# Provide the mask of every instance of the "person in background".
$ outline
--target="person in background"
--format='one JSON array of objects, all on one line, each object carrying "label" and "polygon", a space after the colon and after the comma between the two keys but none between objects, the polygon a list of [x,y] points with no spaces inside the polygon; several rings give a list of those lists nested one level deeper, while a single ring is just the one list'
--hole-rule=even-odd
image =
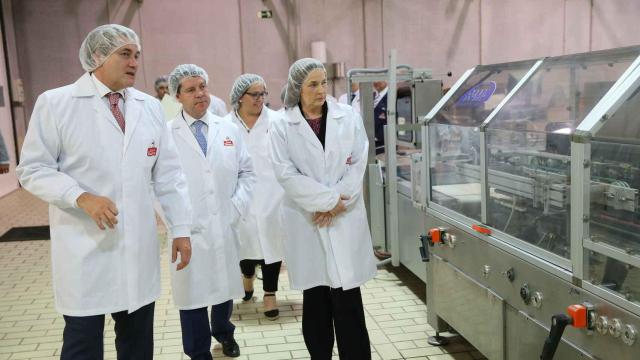
[{"label": "person in background", "polygon": [[167,76],[161,76],[156,79],[154,84],[154,88],[156,92],[156,98],[161,101],[163,98],[168,92],[168,82]]},{"label": "person in background", "polygon": [[210,93],[210,105],[208,110],[215,115],[222,117],[226,116],[228,113],[225,102],[221,99],[217,97]]},{"label": "person in background", "polygon": [[370,344],[365,322],[360,286],[375,276],[377,271],[362,193],[363,179],[367,161],[368,141],[360,116],[349,106],[326,100],[327,86],[326,72],[322,64],[315,59],[305,58],[295,62],[289,70],[284,113],[274,121],[270,130],[271,156],[276,178],[285,191],[282,207],[284,253],[292,289],[303,289],[303,309],[302,328],[304,340],[312,359],[331,359],[335,333],[340,359],[371,359]]},{"label": "person in background", "polygon": [[8,151],[1,132],[0,133],[0,174],[4,174],[9,172],[10,162]]},{"label": "person in background", "polygon": [[351,99],[350,103],[347,98],[348,94],[346,93],[340,96],[338,100],[339,103],[346,104],[350,104],[357,113],[360,113],[360,101],[359,84],[352,81],[351,86]]},{"label": "person in background", "polygon": [[376,154],[384,153],[384,127],[387,123],[387,97],[388,87],[386,81],[377,81],[373,82],[374,92],[374,130]]},{"label": "person in background", "polygon": [[[194,226],[192,230],[193,257],[188,271],[171,272],[174,302],[180,310],[180,319],[184,352],[192,359],[213,359],[210,351],[212,335],[221,345],[225,356],[236,357],[240,355],[239,345],[234,338],[235,326],[230,322],[233,306],[233,298],[241,297],[243,292],[239,280],[241,276],[238,265],[239,261],[233,229],[239,226],[239,219],[247,217],[255,178],[251,160],[238,127],[209,112],[208,74],[200,67],[193,64],[183,64],[177,66],[169,76],[170,96],[174,96],[182,105],[182,110],[169,124],[187,179],[193,212]],[[211,323],[208,318],[207,306],[211,306]]]},{"label": "person in background", "polygon": [[36,101],[22,149],[20,163],[16,170],[20,182],[25,189],[49,204],[51,240],[51,260],[56,309],[63,314],[65,323],[60,359],[103,359],[105,315],[110,313],[115,322],[115,344],[118,359],[152,359],[154,354],[153,337],[154,304],[160,295],[160,258],[156,220],[153,208],[154,197],[159,201],[166,216],[173,239],[170,243],[173,263],[180,257],[176,270],[185,271],[190,259],[191,209],[187,185],[175,145],[165,122],[159,100],[133,88],[141,49],[139,38],[135,32],[121,25],[111,24],[98,27],[90,32],[82,43],[79,55],[85,73],[73,84],[44,92]]},{"label": "person in background", "polygon": [[267,319],[274,320],[280,316],[276,301],[276,292],[278,288],[278,279],[282,262],[282,225],[280,219],[280,206],[284,191],[276,179],[269,154],[268,133],[271,124],[278,115],[264,105],[267,94],[266,84],[263,78],[254,74],[243,74],[235,80],[230,93],[230,100],[234,110],[226,116],[225,120],[237,125],[242,130],[242,135],[254,163],[257,179],[249,209],[236,228],[240,255],[240,267],[243,275],[244,301],[249,301],[253,298],[256,266],[260,265],[262,270],[264,314]]}]

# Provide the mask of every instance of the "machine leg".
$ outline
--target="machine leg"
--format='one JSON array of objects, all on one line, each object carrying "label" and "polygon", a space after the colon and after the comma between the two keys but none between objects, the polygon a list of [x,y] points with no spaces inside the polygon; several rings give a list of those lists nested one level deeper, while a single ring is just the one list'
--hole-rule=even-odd
[{"label": "machine leg", "polygon": [[441,346],[446,345],[449,343],[448,339],[439,335],[439,332],[436,332],[436,334],[437,335],[428,337],[428,342],[430,345],[437,346]]}]

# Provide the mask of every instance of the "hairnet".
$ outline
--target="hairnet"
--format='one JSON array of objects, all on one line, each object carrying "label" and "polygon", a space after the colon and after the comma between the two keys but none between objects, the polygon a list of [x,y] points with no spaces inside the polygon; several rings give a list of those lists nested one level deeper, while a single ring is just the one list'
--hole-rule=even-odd
[{"label": "hairnet", "polygon": [[231,104],[235,110],[239,108],[239,100],[253,84],[259,83],[266,87],[266,84],[264,80],[261,76],[254,74],[247,73],[239,76],[235,81],[230,92],[230,98]]},{"label": "hairnet", "polygon": [[181,64],[174,69],[169,76],[169,89],[170,95],[175,97],[179,89],[181,83],[185,78],[192,77],[200,77],[204,79],[206,84],[208,84],[208,75],[205,70],[198,66],[194,64]]},{"label": "hairnet", "polygon": [[84,70],[88,72],[92,72],[101,66],[110,55],[123,46],[132,44],[137,46],[139,51],[141,48],[140,42],[136,33],[132,30],[124,26],[116,24],[108,24],[97,27],[88,34],[82,43],[79,52],[79,59]]},{"label": "hairnet", "polygon": [[155,80],[154,87],[156,89],[158,88],[160,84],[165,83],[169,84],[168,83],[168,77],[166,76],[160,76]]},{"label": "hairnet", "polygon": [[293,107],[299,103],[302,85],[309,74],[311,72],[316,69],[320,69],[325,70],[323,64],[318,60],[311,58],[304,58],[298,60],[292,64],[289,70],[288,77],[287,86],[284,103],[287,108]]}]

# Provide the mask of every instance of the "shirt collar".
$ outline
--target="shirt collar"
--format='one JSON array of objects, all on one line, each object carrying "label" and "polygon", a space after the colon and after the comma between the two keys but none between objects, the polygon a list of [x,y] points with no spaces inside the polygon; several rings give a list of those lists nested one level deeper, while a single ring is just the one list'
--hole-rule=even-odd
[{"label": "shirt collar", "polygon": [[381,98],[386,95],[388,91],[388,87],[385,87],[383,90],[377,93],[377,98]]},{"label": "shirt collar", "polygon": [[239,114],[237,110],[233,109],[234,116],[237,122],[239,122],[244,128],[247,132],[248,132],[261,126],[262,122],[261,120],[266,112],[265,106],[263,106],[261,113],[256,121],[256,122],[251,130],[248,126],[247,126],[245,122]]},{"label": "shirt collar", "polygon": [[[91,73],[91,78],[98,92],[98,94],[101,98],[114,91],[110,89],[95,76],[94,73]],[[126,95],[125,89],[122,89],[118,91],[115,91],[121,95],[124,100],[125,98],[125,93]]]},{"label": "shirt collar", "polygon": [[202,118],[198,119],[196,119],[189,115],[186,111],[182,110],[181,112],[184,118],[189,126],[190,128],[193,124],[193,123],[199,120],[203,121],[208,127],[209,125],[209,119],[206,112],[205,111],[205,115]]}]

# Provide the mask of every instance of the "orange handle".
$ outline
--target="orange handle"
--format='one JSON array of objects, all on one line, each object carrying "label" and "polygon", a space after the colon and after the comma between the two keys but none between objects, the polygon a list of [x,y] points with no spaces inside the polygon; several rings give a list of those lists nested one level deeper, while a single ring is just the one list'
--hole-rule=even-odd
[{"label": "orange handle", "polygon": [[472,229],[475,230],[475,231],[485,235],[490,235],[491,233],[491,229],[487,228],[487,227],[475,224],[473,226],[472,224]]}]

